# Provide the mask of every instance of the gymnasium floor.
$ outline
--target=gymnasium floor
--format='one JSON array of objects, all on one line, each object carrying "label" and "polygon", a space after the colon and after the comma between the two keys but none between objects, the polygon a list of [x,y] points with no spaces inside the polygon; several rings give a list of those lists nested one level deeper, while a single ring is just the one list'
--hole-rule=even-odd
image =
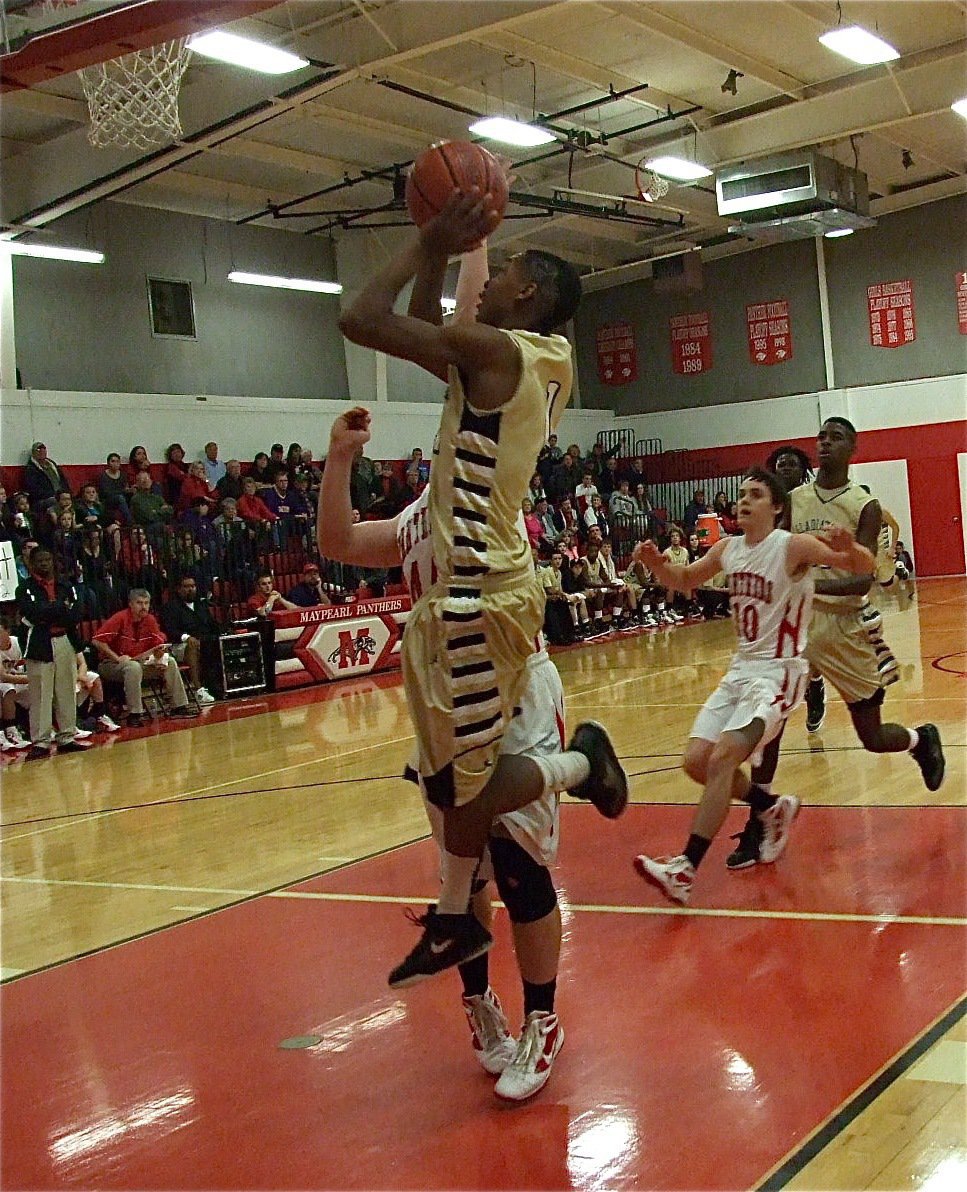
[{"label": "gymnasium floor", "polygon": [[[2,1183],[5,1188],[900,1188],[951,1189],[965,1186],[967,835],[965,829],[966,580],[924,581],[913,604],[884,602],[885,634],[902,666],[886,705],[895,720],[940,725],[949,764],[944,788],[928,795],[910,758],[864,755],[835,696],[821,732],[807,738],[801,713],[788,730],[776,789],[797,791],[806,803],[787,854],[776,866],[728,874],[726,831],[711,849],[687,911],[669,906],[632,871],[634,853],[680,848],[696,793],[677,769],[681,745],[695,711],[724,668],[733,642],[727,621],[628,636],[557,653],[572,722],[590,715],[608,724],[632,778],[632,807],[618,823],[606,823],[586,804],[565,803],[557,878],[566,923],[558,1007],[568,1038],[547,1088],[527,1105],[503,1108],[471,1055],[454,975],[394,995],[385,975],[415,939],[401,911],[433,898],[436,866],[418,799],[398,778],[411,734],[398,678],[376,678],[219,707],[188,728],[118,740],[88,755],[2,769]],[[491,976],[514,1022],[521,1010],[505,915],[499,913]]]}]

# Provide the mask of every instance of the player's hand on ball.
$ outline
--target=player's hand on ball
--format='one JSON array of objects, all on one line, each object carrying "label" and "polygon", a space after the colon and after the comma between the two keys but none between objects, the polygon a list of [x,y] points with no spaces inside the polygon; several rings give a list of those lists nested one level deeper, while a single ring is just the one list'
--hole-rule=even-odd
[{"label": "player's hand on ball", "polygon": [[500,221],[500,216],[493,206],[493,197],[488,193],[483,195],[477,187],[473,187],[466,193],[455,191],[441,211],[424,225],[420,231],[421,241],[425,247],[452,256],[472,250],[496,228]]},{"label": "player's hand on ball", "polygon": [[330,435],[330,450],[354,450],[365,445],[371,439],[371,414],[365,407],[356,406],[337,418],[333,424]]}]

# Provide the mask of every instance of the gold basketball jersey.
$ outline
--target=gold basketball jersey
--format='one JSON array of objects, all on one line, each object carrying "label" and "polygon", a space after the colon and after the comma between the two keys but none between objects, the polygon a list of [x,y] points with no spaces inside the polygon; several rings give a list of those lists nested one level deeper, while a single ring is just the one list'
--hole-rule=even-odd
[{"label": "gold basketball jersey", "polygon": [[[849,482],[845,488],[828,490],[821,488],[814,482],[795,488],[791,494],[791,528],[794,533],[812,532],[833,526],[846,528],[855,536],[863,509],[875,499],[859,486]],[[846,608],[861,608],[865,597],[858,595],[829,596],[816,592],[814,604]],[[850,578],[849,572],[828,568],[813,568],[813,580]]]},{"label": "gold basketball jersey", "polygon": [[433,551],[441,581],[486,585],[486,577],[504,578],[515,573],[534,575],[530,550],[518,527],[518,516],[540,451],[558,423],[571,395],[573,371],[570,343],[563,337],[520,331],[502,331],[514,341],[521,359],[520,379],[511,399],[495,411],[475,411],[466,399],[458,370],[452,365],[431,472],[429,507],[433,538]]}]

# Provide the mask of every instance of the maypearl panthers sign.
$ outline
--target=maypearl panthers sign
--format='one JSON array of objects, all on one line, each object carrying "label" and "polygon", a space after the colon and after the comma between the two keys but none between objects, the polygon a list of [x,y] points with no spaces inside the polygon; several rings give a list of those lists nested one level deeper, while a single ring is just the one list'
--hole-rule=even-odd
[{"label": "maypearl panthers sign", "polygon": [[399,653],[403,629],[411,607],[410,599],[406,596],[357,602],[353,604],[286,611],[274,615],[276,647],[276,683],[281,689],[400,668]]}]

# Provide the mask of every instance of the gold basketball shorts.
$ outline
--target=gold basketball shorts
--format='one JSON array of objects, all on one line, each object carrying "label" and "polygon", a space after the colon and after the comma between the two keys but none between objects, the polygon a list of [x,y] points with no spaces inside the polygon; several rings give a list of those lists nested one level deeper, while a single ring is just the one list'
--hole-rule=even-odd
[{"label": "gold basketball shorts", "polygon": [[848,705],[870,699],[882,689],[883,685],[878,666],[878,657],[868,629],[860,618],[861,610],[848,607],[831,611],[830,606],[815,603],[813,609],[804,655],[820,674],[830,681]]},{"label": "gold basketball shorts", "polygon": [[441,808],[460,806],[478,796],[494,772],[506,729],[520,707],[527,678],[528,659],[540,646],[539,635],[543,622],[545,598],[541,584],[532,572],[512,577],[487,577],[475,588],[439,582],[424,595],[411,612],[402,640],[401,661],[405,688],[416,735],[418,766],[429,801]]}]

